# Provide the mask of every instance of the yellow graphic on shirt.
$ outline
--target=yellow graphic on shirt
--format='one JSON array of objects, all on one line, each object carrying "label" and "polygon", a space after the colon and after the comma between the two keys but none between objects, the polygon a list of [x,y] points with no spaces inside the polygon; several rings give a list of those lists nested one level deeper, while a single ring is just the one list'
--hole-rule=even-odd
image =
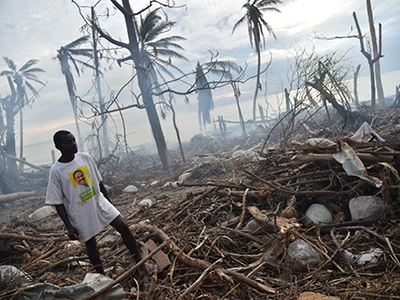
[{"label": "yellow graphic on shirt", "polygon": [[89,168],[86,166],[88,165],[84,165],[76,169],[68,174],[68,176],[73,184],[74,188],[78,189],[79,195],[81,202],[85,203],[85,202],[93,197],[96,193],[92,183]]}]

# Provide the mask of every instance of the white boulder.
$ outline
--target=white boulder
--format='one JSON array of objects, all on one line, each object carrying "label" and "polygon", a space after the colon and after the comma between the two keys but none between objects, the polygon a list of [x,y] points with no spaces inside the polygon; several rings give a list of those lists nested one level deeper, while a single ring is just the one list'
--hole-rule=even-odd
[{"label": "white boulder", "polygon": [[132,185],[129,185],[123,189],[123,192],[128,193],[134,193],[138,192],[138,188],[136,186]]},{"label": "white boulder", "polygon": [[28,218],[32,221],[37,221],[49,216],[50,216],[56,213],[56,212],[53,206],[46,205],[38,209],[28,216]]},{"label": "white boulder", "polygon": [[331,213],[324,205],[316,203],[313,203],[307,210],[305,214],[314,224],[329,223],[333,222],[333,217]]}]

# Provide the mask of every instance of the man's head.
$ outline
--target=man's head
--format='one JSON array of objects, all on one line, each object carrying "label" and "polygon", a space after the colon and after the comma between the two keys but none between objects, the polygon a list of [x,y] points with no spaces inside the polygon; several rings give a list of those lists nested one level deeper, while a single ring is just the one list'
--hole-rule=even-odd
[{"label": "man's head", "polygon": [[56,148],[62,152],[60,153],[67,154],[73,154],[77,153],[78,148],[77,147],[76,141],[74,136],[71,132],[64,130],[60,130],[55,133],[53,137],[53,140]]},{"label": "man's head", "polygon": [[83,171],[81,170],[77,170],[73,173],[73,177],[75,181],[78,185],[85,185],[86,183],[86,179]]}]

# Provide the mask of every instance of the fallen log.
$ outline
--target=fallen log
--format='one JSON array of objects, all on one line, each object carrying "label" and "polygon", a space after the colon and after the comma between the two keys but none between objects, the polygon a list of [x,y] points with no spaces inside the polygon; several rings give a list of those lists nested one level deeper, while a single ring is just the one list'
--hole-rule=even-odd
[{"label": "fallen log", "polygon": [[27,198],[28,197],[34,196],[36,195],[36,191],[32,191],[28,192],[19,192],[15,193],[7,194],[0,195],[0,203],[3,202],[11,201],[19,199]]}]

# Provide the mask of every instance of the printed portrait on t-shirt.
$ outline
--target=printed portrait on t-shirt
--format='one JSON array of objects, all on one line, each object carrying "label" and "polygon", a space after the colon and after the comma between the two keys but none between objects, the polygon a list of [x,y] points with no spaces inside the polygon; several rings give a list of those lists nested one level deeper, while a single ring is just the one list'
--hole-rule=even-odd
[{"label": "printed portrait on t-shirt", "polygon": [[84,165],[76,169],[68,174],[68,176],[72,183],[74,188],[77,189],[81,202],[83,203],[92,198],[96,193],[92,183],[89,168],[86,166],[88,165]]}]

